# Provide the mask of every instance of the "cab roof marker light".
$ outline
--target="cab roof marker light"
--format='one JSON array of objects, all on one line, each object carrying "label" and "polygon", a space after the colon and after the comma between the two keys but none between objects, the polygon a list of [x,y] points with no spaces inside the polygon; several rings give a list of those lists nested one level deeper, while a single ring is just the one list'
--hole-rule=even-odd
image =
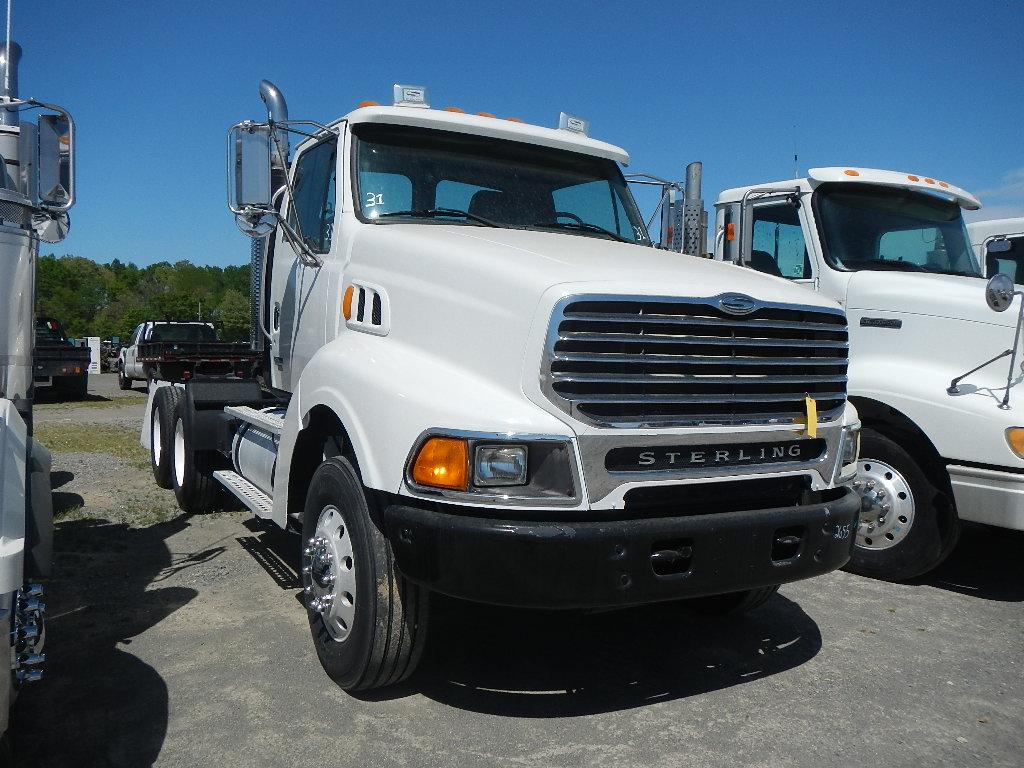
[{"label": "cab roof marker light", "polygon": [[916,176],[917,175],[908,174],[907,176],[908,180],[915,182],[916,182],[920,181],[920,177]]},{"label": "cab roof marker light", "polygon": [[427,95],[427,87],[411,85],[395,84],[393,88],[394,94],[394,106],[425,108],[430,107]]},{"label": "cab roof marker light", "polygon": [[860,172],[852,169],[848,169],[844,171],[844,174],[848,176],[855,177],[860,176]]},{"label": "cab roof marker light", "polygon": [[379,106],[379,102],[372,100],[364,100],[359,102],[358,108],[370,107],[375,106]]},{"label": "cab roof marker light", "polygon": [[578,133],[585,136],[588,135],[589,125],[588,121],[579,117],[570,115],[564,112],[560,112],[558,128]]}]

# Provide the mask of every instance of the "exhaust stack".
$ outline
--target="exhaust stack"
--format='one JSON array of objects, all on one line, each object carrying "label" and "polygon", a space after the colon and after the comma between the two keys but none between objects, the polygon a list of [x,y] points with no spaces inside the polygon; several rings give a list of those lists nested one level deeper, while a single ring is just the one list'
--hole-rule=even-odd
[{"label": "exhaust stack", "polygon": [[[22,53],[21,46],[11,41],[9,51],[6,44],[0,42],[0,93],[5,101],[18,98],[18,69]],[[0,125],[13,126],[20,125],[19,114],[16,110],[4,109],[0,109]]]},{"label": "exhaust stack", "polygon": [[[276,123],[288,121],[288,111],[285,99],[280,89],[268,80],[262,79],[259,86],[259,93],[268,110],[268,116],[270,120]],[[280,147],[280,153],[272,151],[272,168],[285,170],[289,161],[289,143],[287,131],[274,129],[275,147]]]},{"label": "exhaust stack", "polygon": [[699,160],[689,164],[686,169],[686,179],[684,195],[683,218],[683,233],[682,252],[688,254],[696,256],[704,256],[706,244],[706,217],[701,196],[702,164]]}]

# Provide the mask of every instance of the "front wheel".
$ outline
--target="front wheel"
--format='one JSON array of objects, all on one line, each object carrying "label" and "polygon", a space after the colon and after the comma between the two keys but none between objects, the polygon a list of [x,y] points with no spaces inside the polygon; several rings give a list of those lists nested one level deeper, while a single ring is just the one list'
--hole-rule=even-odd
[{"label": "front wheel", "polygon": [[117,374],[118,378],[118,386],[120,390],[128,390],[132,389],[132,380],[124,374],[123,366],[119,366]]},{"label": "front wheel", "polygon": [[959,536],[959,520],[948,498],[935,487],[917,461],[900,445],[874,429],[864,428],[861,434],[861,453],[854,488],[861,495],[862,505],[854,549],[846,570],[862,575],[896,581],[910,579],[936,568],[952,550]]},{"label": "front wheel", "polygon": [[391,546],[374,521],[377,510],[375,498],[364,488],[353,466],[343,456],[324,461],[311,478],[303,517],[302,534],[303,583],[310,628],[317,655],[326,673],[346,691],[366,690],[396,684],[411,675],[419,662],[425,642],[428,612],[428,593],[403,577],[396,570]]}]

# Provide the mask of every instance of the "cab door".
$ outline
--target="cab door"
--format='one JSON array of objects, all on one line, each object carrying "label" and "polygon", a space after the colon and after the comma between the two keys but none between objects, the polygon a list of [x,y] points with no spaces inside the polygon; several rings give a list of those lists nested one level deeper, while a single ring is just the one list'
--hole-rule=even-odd
[{"label": "cab door", "polygon": [[302,144],[292,165],[290,192],[283,203],[283,214],[290,230],[303,242],[319,264],[300,258],[300,249],[281,225],[277,229],[271,273],[271,378],[273,386],[289,391],[293,390],[306,363],[325,342],[328,278],[325,268],[331,259],[336,204],[338,137],[333,134],[323,140]]}]

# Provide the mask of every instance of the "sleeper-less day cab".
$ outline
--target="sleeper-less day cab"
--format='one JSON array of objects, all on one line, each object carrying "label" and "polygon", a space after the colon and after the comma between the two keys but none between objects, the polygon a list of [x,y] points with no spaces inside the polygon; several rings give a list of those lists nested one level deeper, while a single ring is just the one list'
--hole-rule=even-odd
[{"label": "sleeper-less day cab", "polygon": [[1024,529],[1024,396],[1015,348],[1020,299],[1005,300],[1002,314],[987,306],[984,267],[976,257],[961,212],[981,207],[974,195],[946,182],[921,175],[863,168],[811,168],[808,177],[723,191],[717,201],[715,257],[751,267],[837,300],[846,310],[850,325],[850,397],[865,424],[856,488],[864,496],[851,570],[897,580],[934,569],[954,548],[962,519],[1018,530]]},{"label": "sleeper-less day cab", "polygon": [[[558,129],[429,108],[422,89],[397,85],[395,106],[365,105],[329,125],[288,120],[282,95],[264,80],[269,123],[242,122],[229,131],[229,205],[253,243],[253,343],[266,354],[264,382],[195,378],[184,386],[154,385],[142,440],[151,450],[155,475],[190,512],[210,508],[219,482],[262,518],[301,530],[304,592],[314,644],[325,670],[349,690],[392,684],[412,673],[424,643],[431,592],[508,606],[591,609],[700,597],[706,609],[751,608],[769,598],[780,583],[828,572],[847,563],[859,498],[841,484],[855,472],[858,420],[845,397],[847,321],[834,301],[733,266],[694,261],[681,267],[677,256],[654,249],[620,171],[629,156],[617,147],[587,137],[585,122],[563,114]],[[292,157],[288,140],[304,133]]]}]

